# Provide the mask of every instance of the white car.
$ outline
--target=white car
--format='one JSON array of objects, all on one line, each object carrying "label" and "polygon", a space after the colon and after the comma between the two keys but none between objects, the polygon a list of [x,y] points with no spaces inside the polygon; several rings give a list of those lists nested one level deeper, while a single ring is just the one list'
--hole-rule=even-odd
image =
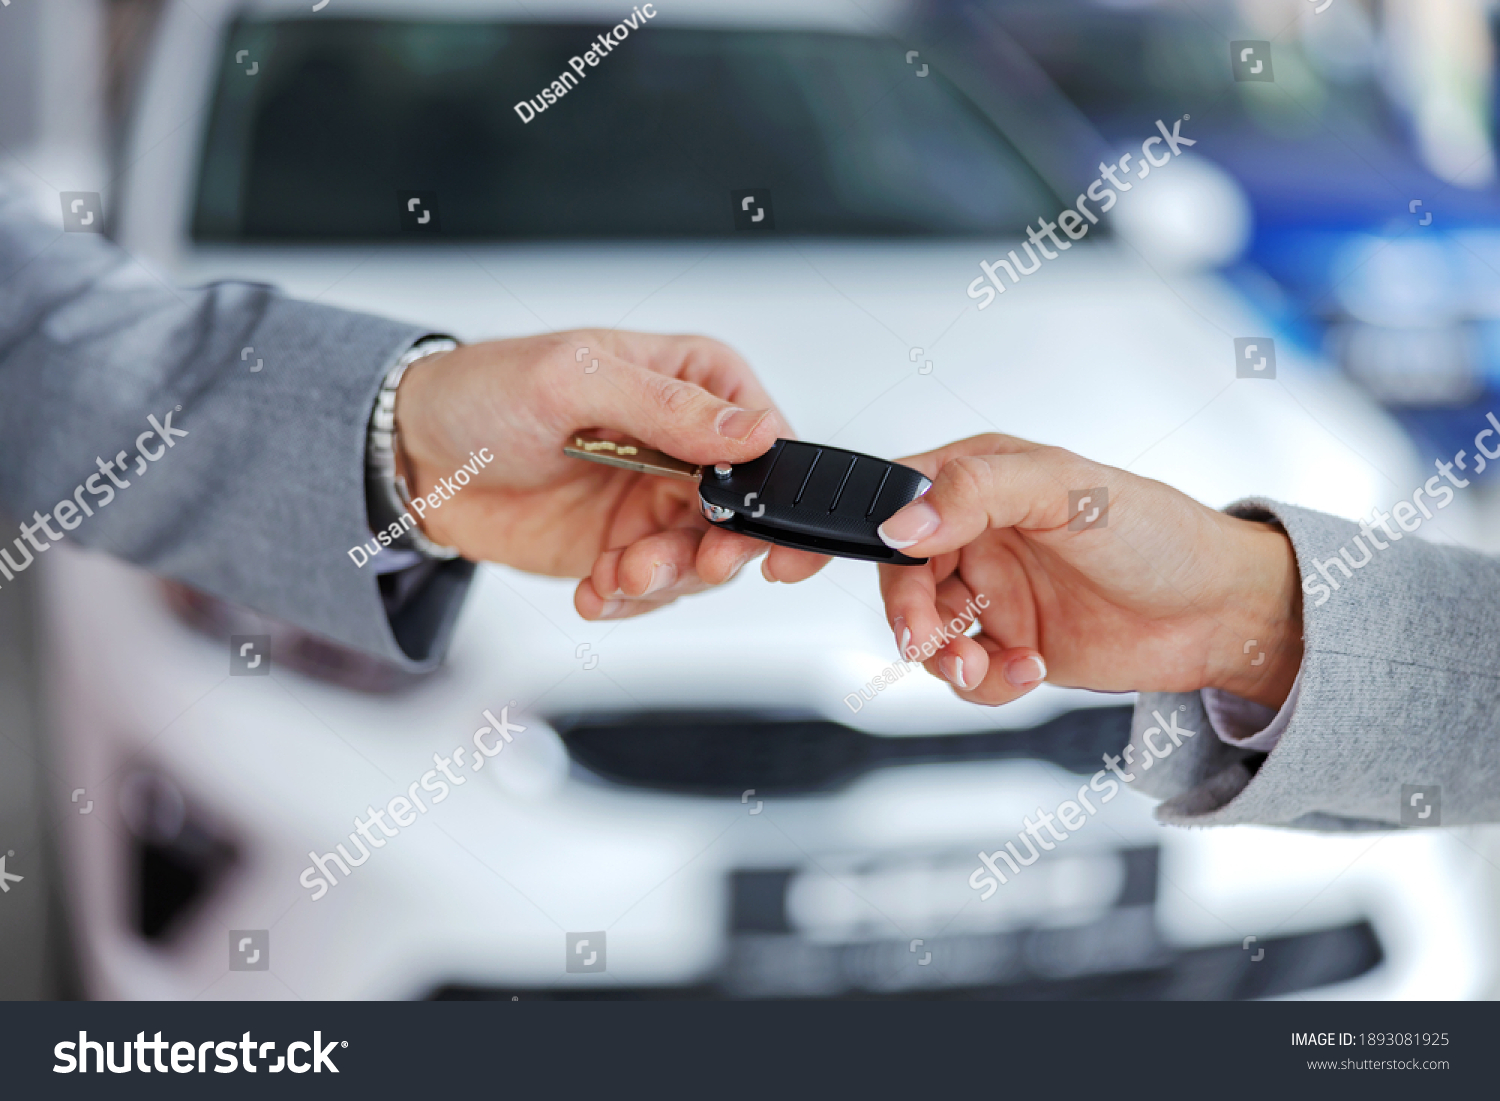
[{"label": "white car", "polygon": [[[571,609],[571,583],[481,567],[444,668],[414,678],[92,553],[51,555],[47,595],[61,783],[87,791],[98,811],[67,818],[65,871],[88,994],[108,998],[364,998],[658,995],[755,997],[934,993],[981,997],[1471,997],[1494,982],[1495,893],[1481,842],[1442,830],[1328,837],[1252,828],[1188,831],[1156,825],[1149,800],[1127,789],[1099,810],[1096,824],[982,898],[978,856],[1017,836],[1023,817],[1067,799],[1126,738],[1130,699],[1048,686],[995,711],[963,703],[918,669],[900,668],[869,565],[841,561],[800,586],[769,585],[755,572],[639,621],[586,624]],[[627,7],[390,2],[192,3],[169,4],[134,124],[122,194],[106,195],[119,241],[169,280],[260,279],[329,304],[393,315],[468,339],[590,325],[711,333],[744,352],[805,438],[892,457],[991,429],[1055,443],[1172,483],[1216,506],[1253,492],[1350,515],[1399,497],[1424,477],[1393,424],[1335,373],[1281,341],[1273,379],[1237,377],[1234,338],[1276,336],[1205,263],[1231,255],[1242,210],[1230,186],[1185,150],[1119,200],[1119,216],[979,309],[972,282],[1091,182],[1058,171],[1077,130],[1034,82],[1012,100],[983,34],[935,36],[861,4],[736,4],[678,0],[646,15],[528,121],[513,106],[556,79]],[[263,361],[265,385],[298,385]],[[1024,105],[1026,134],[1001,128]]]}]

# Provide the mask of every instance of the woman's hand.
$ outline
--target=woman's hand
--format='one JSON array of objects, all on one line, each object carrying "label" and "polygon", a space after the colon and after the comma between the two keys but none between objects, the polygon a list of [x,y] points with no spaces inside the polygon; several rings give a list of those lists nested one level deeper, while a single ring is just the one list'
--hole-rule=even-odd
[{"label": "woman's hand", "polygon": [[[1051,683],[1110,691],[1183,691],[1215,686],[1275,708],[1283,702],[1302,663],[1301,596],[1291,543],[1275,526],[1234,518],[1202,505],[1166,485],[1088,461],[1063,449],[987,434],[903,461],[934,479],[930,491],[889,519],[880,530],[887,543],[913,556],[932,558],[926,567],[880,567],[888,619],[904,656],[949,680],[962,698],[992,706],[1018,698],[1045,679]],[[944,627],[967,606],[979,610],[980,633],[971,638]],[[1097,488],[1107,489],[1107,507],[1087,523],[1100,501]],[[1080,509],[1079,496],[1096,498]]]},{"label": "woman's hand", "polygon": [[[700,516],[696,486],[566,457],[561,448],[578,431],[627,436],[691,463],[745,462],[791,432],[743,358],[711,338],[588,330],[481,343],[419,361],[402,380],[396,403],[397,427],[412,495],[427,495],[484,447],[495,456],[470,482],[420,521],[429,537],[471,558],[501,562],[534,573],[581,578],[574,604],[586,619],[623,617],[650,610],[683,595],[728,580],[768,545],[712,527]],[[822,559],[784,548],[770,550],[786,569],[812,570]]]}]

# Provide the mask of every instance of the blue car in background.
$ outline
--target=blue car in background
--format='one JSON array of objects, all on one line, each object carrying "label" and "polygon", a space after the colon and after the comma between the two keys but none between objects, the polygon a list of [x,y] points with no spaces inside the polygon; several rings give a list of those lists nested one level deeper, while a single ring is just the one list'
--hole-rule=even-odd
[{"label": "blue car in background", "polygon": [[[1448,456],[1471,440],[1486,411],[1500,408],[1500,191],[1494,184],[1493,85],[1488,68],[1496,26],[1486,0],[1472,0],[1470,34],[1435,42],[1422,19],[1400,24],[1398,5],[1385,5],[1382,26],[1359,4],[1299,5],[1275,11],[1264,27],[1246,26],[1244,9],[1226,3],[1121,5],[1075,0],[990,0],[985,10],[1109,142],[1127,142],[1162,117],[1190,117],[1183,130],[1199,140],[1194,152],[1217,163],[1240,183],[1253,210],[1254,232],[1247,252],[1228,275],[1258,304],[1282,337],[1337,363],[1393,411],[1426,457]],[[1451,103],[1405,102],[1401,74],[1423,64],[1454,78]],[[1253,42],[1269,42],[1270,70],[1235,78],[1232,54]]]}]

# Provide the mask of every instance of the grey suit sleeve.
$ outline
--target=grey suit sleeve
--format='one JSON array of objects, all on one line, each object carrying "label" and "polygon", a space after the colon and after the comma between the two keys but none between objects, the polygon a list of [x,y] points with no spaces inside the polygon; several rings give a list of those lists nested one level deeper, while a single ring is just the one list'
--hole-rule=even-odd
[{"label": "grey suit sleeve", "polygon": [[[1164,799],[1156,812],[1163,821],[1187,825],[1258,823],[1317,829],[1363,829],[1398,827],[1414,786],[1444,825],[1500,821],[1500,561],[1468,551],[1430,544],[1407,532],[1398,542],[1375,526],[1379,550],[1355,523],[1271,501],[1251,500],[1229,510],[1239,516],[1280,521],[1292,541],[1304,590],[1304,655],[1300,695],[1284,735],[1268,755],[1235,748],[1215,737],[1198,694],[1143,694],[1136,707],[1129,757],[1137,766],[1150,755],[1150,768],[1137,770],[1133,786]],[[1197,733],[1168,740],[1153,729],[1175,722]],[[1170,755],[1151,755],[1146,740]]]},{"label": "grey suit sleeve", "polygon": [[[35,543],[0,532],[0,544],[21,567],[51,548],[50,531],[414,670],[438,661],[473,568],[465,562],[428,570],[390,615],[372,570],[355,568],[346,550],[369,539],[362,481],[366,423],[385,371],[426,331],[407,325],[286,298],[266,286],[226,282],[188,291],[172,288],[95,233],[61,232],[29,217],[18,194],[0,182],[0,508],[31,528]],[[123,469],[102,470],[124,452]],[[46,529],[36,528],[37,513],[51,516]]]}]

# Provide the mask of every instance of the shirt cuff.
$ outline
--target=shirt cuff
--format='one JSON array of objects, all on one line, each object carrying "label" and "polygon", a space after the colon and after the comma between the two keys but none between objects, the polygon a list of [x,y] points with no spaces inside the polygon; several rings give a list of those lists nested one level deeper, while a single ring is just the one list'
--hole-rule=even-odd
[{"label": "shirt cuff", "polygon": [[1221,689],[1207,688],[1201,690],[1201,696],[1211,727],[1221,741],[1234,747],[1268,753],[1275,748],[1291,719],[1299,696],[1303,670],[1299,667],[1299,672],[1281,708],[1275,711],[1266,706],[1234,695]]}]

